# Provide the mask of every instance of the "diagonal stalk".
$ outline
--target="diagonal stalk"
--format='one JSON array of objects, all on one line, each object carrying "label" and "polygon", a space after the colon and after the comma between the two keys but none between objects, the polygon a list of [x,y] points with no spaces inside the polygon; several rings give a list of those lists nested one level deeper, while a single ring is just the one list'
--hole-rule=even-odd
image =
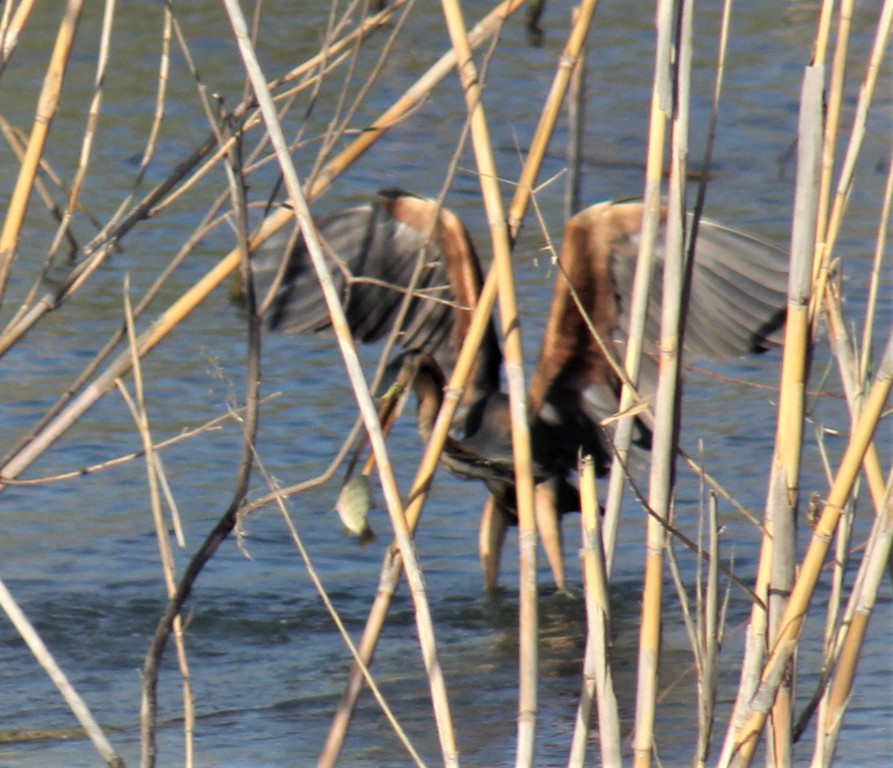
[{"label": "diagonal stalk", "polygon": [[424,582],[405,516],[393,468],[388,455],[375,405],[367,386],[341,302],[330,273],[311,217],[307,200],[301,188],[274,105],[258,62],[238,0],[224,0],[241,54],[265,120],[270,138],[278,156],[294,215],[299,222],[329,310],[331,320],[375,455],[387,507],[405,565],[414,603],[421,648],[430,684],[435,716],[445,765],[458,765],[457,747],[442,670],[438,658],[433,622],[427,600]]},{"label": "diagonal stalk", "polygon": [[[0,468],[0,478],[14,479],[102,397],[114,387],[115,379],[130,371],[130,354],[125,350],[92,382]],[[338,175],[420,102],[432,87],[449,73],[455,65],[455,53],[447,52],[393,105],[383,113],[367,131],[330,163],[307,192],[308,199],[312,200],[322,195]],[[241,256],[237,247],[227,255],[162,314],[139,338],[140,355],[144,356],[160,342],[239,266]],[[293,222],[294,218],[290,209],[281,208],[265,219],[251,239],[250,246],[253,252],[281,228]],[[479,22],[469,35],[470,42],[477,46],[494,34],[502,18],[502,12],[515,12],[524,0],[513,0],[508,7],[501,6]],[[131,226],[144,215],[144,210],[127,217]],[[0,491],[5,487],[0,479]]]},{"label": "diagonal stalk", "polygon": [[0,238],[0,304],[3,298],[34,185],[38,174],[39,166],[61,95],[64,79],[84,5],[84,0],[68,0],[39,98],[34,122],[24,158],[12,194]]},{"label": "diagonal stalk", "polygon": [[779,624],[780,629],[761,675],[759,686],[750,701],[742,727],[734,734],[733,765],[745,767],[750,765],[773,702],[787,666],[796,649],[811,598],[817,585],[836,527],[882,415],[893,384],[893,333],[888,338],[884,356],[862,412],[855,426],[800,568],[784,614]]}]

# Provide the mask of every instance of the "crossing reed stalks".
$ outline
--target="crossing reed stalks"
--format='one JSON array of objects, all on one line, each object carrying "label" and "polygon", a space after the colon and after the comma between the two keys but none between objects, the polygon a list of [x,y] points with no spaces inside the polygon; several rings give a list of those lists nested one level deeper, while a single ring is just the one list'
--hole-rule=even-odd
[{"label": "crossing reed stalks", "polygon": [[[384,697],[372,664],[405,568],[439,761],[453,767],[463,760],[464,708],[449,696],[455,671],[439,637],[439,598],[427,583],[425,552],[415,541],[444,448],[498,301],[510,417],[519,538],[519,582],[499,598],[518,603],[517,693],[513,761],[519,766],[541,765],[544,709],[542,607],[551,590],[539,583],[535,453],[525,370],[531,356],[520,335],[541,322],[518,289],[523,224],[533,203],[549,248],[554,238],[542,173],[568,133],[570,174],[578,193],[595,161],[586,138],[603,130],[586,101],[585,79],[605,66],[591,40],[598,0],[582,0],[567,31],[536,3],[536,37],[562,34],[551,78],[534,109],[525,72],[512,79],[516,119],[531,135],[517,180],[498,166],[500,129],[492,109],[501,81],[488,75],[522,0],[500,1],[470,29],[460,0],[444,0],[435,22],[449,48],[436,59],[427,50],[403,49],[406,31],[426,10],[414,1],[333,3],[320,42],[268,79],[260,3],[250,27],[237,0],[223,2],[239,61],[239,89],[231,107],[207,87],[181,11],[174,3],[159,10],[158,57],[131,176],[110,204],[97,204],[92,186],[116,111],[114,79],[121,9],[109,2],[97,23],[95,51],[77,54],[88,6],[78,0],[54,11],[52,49],[36,90],[29,136],[7,118],[5,94],[15,59],[33,52],[27,33],[40,8],[25,0],[5,5],[0,18],[0,125],[13,166],[0,234],[0,363],[29,386],[27,359],[47,328],[59,346],[79,330],[65,324],[71,309],[87,306],[136,233],[188,219],[190,232],[144,257],[154,270],[133,305],[126,279],[124,308],[85,349],[71,351],[81,372],[57,386],[53,399],[16,435],[3,423],[0,499],[40,499],[41,489],[145,459],[145,508],[152,514],[164,589],[143,666],[139,758],[144,767],[178,761],[160,753],[156,737],[163,652],[174,637],[182,703],[183,764],[202,764],[200,710],[186,653],[193,630],[182,611],[207,564],[240,523],[269,503],[278,503],[302,564],[335,623],[347,673],[317,763],[325,768],[349,760],[344,747],[361,691],[368,686],[413,764],[424,765],[425,748]],[[696,765],[748,766],[763,742],[769,764],[791,765],[809,749],[814,766],[833,766],[871,625],[893,556],[893,496],[888,448],[893,337],[875,338],[888,310],[888,227],[893,198],[893,153],[876,164],[885,171],[859,315],[848,300],[853,238],[847,230],[874,109],[889,63],[893,0],[876,9],[824,0],[816,11],[814,45],[804,55],[790,233],[789,282],[770,456],[750,481],[766,485],[761,515],[746,508],[712,476],[717,457],[685,451],[682,347],[699,218],[709,196],[714,139],[722,130],[725,59],[736,31],[729,1],[722,5],[709,120],[702,117],[692,94],[701,9],[684,0],[657,0],[642,193],[644,202],[625,359],[614,359],[612,339],[596,338],[620,386],[618,412],[603,424],[615,452],[601,510],[592,456],[579,459],[582,596],[566,594],[583,637],[563,662],[578,664],[579,698],[562,710],[567,765],[648,766],[687,753]],[[309,205],[332,193],[350,201],[359,196],[343,177],[364,159],[363,174],[402,162],[399,148],[376,154],[383,140],[418,142],[416,118],[440,109],[444,92],[462,102],[428,237],[456,198],[473,199],[490,258],[431,433],[403,489],[374,395],[385,379],[401,327],[384,343],[374,376],[364,370],[332,272]],[[280,287],[255,298],[250,256],[284,230],[304,240],[352,393],[352,424],[324,471],[282,489],[265,467],[259,429],[269,400],[261,396],[262,322]],[[160,449],[193,434],[163,440],[154,421],[152,353],[208,307],[207,299],[234,273],[246,325],[244,405],[218,418],[240,423],[240,458],[218,521],[180,565],[190,519],[168,484]],[[373,448],[363,474],[377,473],[393,535],[360,636],[355,642],[313,563],[312,552],[284,504],[359,462],[361,444]],[[38,460],[66,454],[92,408],[117,391],[129,411],[136,451],[97,464],[26,477]],[[123,766],[121,755],[23,609],[16,582],[0,580],[0,604],[106,764]],[[672,757],[664,755],[667,627],[680,616],[691,651],[693,683],[690,732],[675,738]],[[638,393],[646,321],[658,250],[663,250],[658,383],[653,402]],[[81,129],[54,154],[67,84],[86,58],[91,62]],[[634,630],[616,618],[618,554],[631,527],[641,539],[641,571],[623,562],[624,584],[642,610]],[[173,138],[165,133],[176,95],[175,66],[192,88],[199,128]],[[688,217],[690,138],[695,119],[708,127],[694,215]],[[647,420],[653,443],[644,487],[632,473],[634,420]],[[702,489],[697,535],[682,516],[678,488],[692,469]],[[811,496],[812,517],[806,527],[804,473],[821,460],[827,482]],[[838,382],[842,394],[811,393],[825,337],[827,381]],[[174,281],[210,241],[217,263],[196,266],[185,288]],[[421,253],[399,317],[403,326],[426,265]],[[755,563],[732,561],[740,531],[751,534]],[[399,60],[421,72],[391,96]],[[822,408],[838,415],[839,435],[821,429]],[[577,116],[563,134],[570,89]],[[51,235],[46,250],[29,237],[44,229]],[[485,42],[491,46],[482,66],[472,55]],[[263,496],[250,496],[257,473],[264,479]],[[746,620],[726,627],[732,604]],[[28,209],[36,192],[50,213]],[[568,195],[564,219],[579,206],[575,195]],[[581,335],[599,336],[587,315]],[[796,685],[805,676],[815,683],[805,695]],[[636,636],[619,651],[618,632]],[[740,630],[743,649],[726,641]]]}]

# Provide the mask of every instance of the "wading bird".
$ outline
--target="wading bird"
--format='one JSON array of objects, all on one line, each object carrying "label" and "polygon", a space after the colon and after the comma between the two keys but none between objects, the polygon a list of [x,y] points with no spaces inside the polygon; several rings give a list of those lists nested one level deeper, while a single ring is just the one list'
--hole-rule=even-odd
[{"label": "wading bird", "polygon": [[[596,204],[573,217],[567,224],[550,311],[529,397],[538,529],[558,588],[565,586],[559,515],[579,508],[576,488],[569,482],[582,452],[593,456],[602,475],[611,463],[610,443],[601,422],[618,411],[620,380],[595,335],[622,361],[629,322],[629,304],[643,212],[641,202]],[[426,440],[443,397],[444,370],[451,370],[481,288],[481,268],[471,240],[457,216],[430,201],[400,192],[388,192],[372,203],[319,219],[318,226],[354,338],[364,342],[378,341],[397,327],[397,342],[410,353],[403,364],[412,366],[421,434]],[[702,218],[700,223],[687,312],[683,352],[686,359],[720,359],[763,351],[774,344],[786,313],[787,256],[773,245]],[[500,349],[491,323],[465,391],[454,437],[446,444],[442,463],[458,476],[482,480],[491,492],[482,520],[480,546],[486,586],[495,588],[506,526],[517,520],[507,395],[499,390]],[[253,261],[261,285],[278,276],[280,283],[270,310],[270,327],[296,332],[321,331],[329,327],[329,317],[302,241],[293,245],[283,263],[284,240],[268,243]],[[657,278],[652,285],[638,389],[643,397],[655,391],[657,375],[662,253],[657,253]],[[644,412],[636,417],[635,442],[646,449],[650,442],[650,420]]]}]

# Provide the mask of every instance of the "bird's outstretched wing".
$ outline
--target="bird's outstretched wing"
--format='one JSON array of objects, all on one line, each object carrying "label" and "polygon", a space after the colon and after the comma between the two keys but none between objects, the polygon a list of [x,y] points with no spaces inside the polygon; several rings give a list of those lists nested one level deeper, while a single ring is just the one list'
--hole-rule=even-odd
[{"label": "bird's outstretched wing", "polygon": [[[353,337],[366,344],[386,337],[398,324],[397,341],[402,348],[432,354],[444,370],[451,371],[465,334],[482,285],[480,264],[468,234],[459,219],[448,210],[438,208],[434,201],[397,191],[382,193],[373,203],[341,211],[319,219],[316,223]],[[281,235],[268,241],[253,258],[253,270],[261,296],[274,281],[286,257],[282,279],[268,312],[270,328],[292,332],[320,332],[330,329],[330,319],[305,244],[300,236],[287,254],[289,235]],[[470,401],[498,387],[500,355],[492,325],[487,333],[468,396]],[[408,295],[410,301],[404,313],[403,303]]]},{"label": "bird's outstretched wing", "polygon": [[[617,412],[620,381],[574,299],[575,294],[594,328],[616,360],[623,361],[630,320],[629,311],[643,212],[642,203],[601,203],[571,218],[566,229],[555,291],[531,394],[536,430],[546,439],[550,432],[565,434],[567,444],[578,446],[600,458],[603,467],[609,453],[596,423]],[[776,343],[786,315],[787,254],[770,244],[702,218],[700,223],[690,293],[687,299],[684,360],[727,358],[762,351]],[[657,357],[664,254],[658,246],[655,278],[652,282],[638,389],[643,397],[654,393],[657,380]],[[643,415],[639,420],[638,441],[647,446],[649,420]],[[570,450],[554,459],[559,463],[576,462]]]}]

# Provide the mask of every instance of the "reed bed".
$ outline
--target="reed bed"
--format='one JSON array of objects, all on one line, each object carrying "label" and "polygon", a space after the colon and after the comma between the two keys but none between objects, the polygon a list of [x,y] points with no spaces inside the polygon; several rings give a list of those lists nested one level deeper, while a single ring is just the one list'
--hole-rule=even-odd
[{"label": "reed bed", "polygon": [[[765,490],[762,510],[746,510],[711,469],[723,460],[687,446],[683,341],[694,244],[714,175],[715,138],[722,130],[725,68],[741,9],[662,0],[642,9],[654,17],[651,89],[639,166],[631,173],[644,202],[626,359],[612,361],[623,384],[618,413],[610,422],[615,454],[609,478],[597,484],[592,457],[580,457],[581,581],[560,598],[570,601],[586,641],[571,651],[580,701],[566,708],[565,743],[542,743],[544,633],[539,618],[544,601],[556,600],[537,563],[537,518],[526,378],[534,354],[526,334],[541,323],[518,290],[523,248],[534,240],[554,256],[555,223],[579,209],[587,166],[587,135],[599,135],[586,89],[600,69],[601,9],[595,0],[574,9],[539,3],[527,10],[530,47],[560,38],[551,85],[531,112],[527,73],[491,75],[524,20],[520,0],[498,2],[473,24],[470,4],[444,0],[439,15],[412,0],[335,2],[293,15],[295,51],[271,51],[265,4],[161,8],[153,31],[111,0],[101,10],[73,0],[63,9],[38,8],[26,1],[6,4],[0,17],[0,94],[33,101],[26,110],[1,107],[3,228],[0,234],[0,365],[9,384],[0,468],[0,501],[8,519],[45,503],[43,494],[144,461],[143,485],[129,494],[155,528],[160,592],[146,590],[154,629],[135,640],[142,658],[137,722],[102,723],[71,679],[90,679],[91,667],[63,669],[54,643],[45,641],[5,572],[0,603],[19,637],[51,680],[104,763],[204,765],[201,712],[212,708],[189,662],[206,572],[230,539],[249,554],[251,520],[275,504],[281,512],[296,571],[304,571],[332,623],[331,642],[342,648],[342,677],[318,765],[353,764],[348,735],[367,687],[400,745],[384,763],[462,765],[467,708],[457,704],[450,685],[462,674],[441,641],[443,596],[432,590],[422,516],[467,381],[498,301],[517,490],[519,579],[503,596],[517,606],[517,708],[504,714],[517,736],[502,758],[519,766],[659,764],[734,765],[831,765],[860,759],[838,749],[866,641],[883,628],[872,613],[888,609],[893,507],[889,396],[893,380],[888,224],[893,197],[893,152],[872,212],[878,222],[866,270],[851,267],[864,243],[846,230],[876,109],[889,110],[889,54],[893,0],[876,9],[826,1],[814,12],[815,44],[803,53],[792,204],[783,244],[790,252],[787,321],[765,418],[774,446],[746,483]],[[450,157],[420,155],[436,167],[437,188],[419,190],[449,208],[457,198],[477,212],[476,237],[486,275],[429,441],[416,451],[409,481],[387,433],[402,404],[382,423],[388,359],[400,340],[395,330],[374,362],[356,347],[313,218],[326,196],[356,202],[382,167],[400,163],[401,143],[426,142],[424,119],[439,121],[446,100],[460,104]],[[265,390],[263,322],[273,294],[256,292],[250,254],[285,231],[308,246],[353,399],[348,427],[316,475],[274,477],[262,426],[283,406],[308,409],[299,368],[293,390],[273,398]],[[302,532],[301,509],[357,463],[366,444],[392,535],[362,631],[341,615],[328,576]],[[211,298],[227,279],[238,302],[212,322],[241,329],[240,382],[205,425],[167,435],[162,394],[182,385],[178,370],[154,364],[160,348],[191,344],[195,318],[221,311]],[[405,570],[432,723],[430,734],[414,735],[382,682],[402,673],[373,663]],[[219,488],[213,521],[199,532],[171,482],[165,452],[173,446],[208,441],[225,424],[235,427],[229,488]],[[666,252],[660,314],[660,377],[653,401],[637,392],[655,250]],[[622,566],[641,607],[637,638],[621,637],[615,618],[619,541],[632,525],[641,541],[641,572]],[[662,704],[679,682],[668,669],[667,627],[674,622],[685,628],[693,704],[682,716]],[[78,441],[105,443],[103,422],[113,397],[125,404],[131,452],[82,464]],[[134,120],[143,141],[112,193],[93,184],[115,160],[116,120]],[[487,105],[506,99],[519,102],[517,167],[509,167],[495,137],[506,134]],[[645,411],[655,427],[647,471],[631,477],[633,418]],[[213,91],[209,39],[225,50],[238,99]],[[693,59],[714,58],[707,113],[692,96]],[[560,181],[546,171],[566,137],[568,187],[554,214],[544,211]],[[141,58],[147,90],[115,81],[121,49]],[[111,274],[122,288],[97,331],[90,311]],[[50,387],[28,376],[49,348],[65,360]],[[434,20],[442,49],[412,47],[413,25]],[[181,729],[181,753],[162,753],[156,735],[174,719]],[[678,486],[686,481],[700,488],[696,514],[684,517]],[[754,542],[754,562],[738,563],[728,528]],[[804,462],[823,462],[824,488],[803,487]],[[22,59],[44,62],[29,91],[20,85]],[[168,640],[175,643],[177,684],[165,673]],[[634,647],[632,676],[620,670],[620,646]],[[36,718],[30,726],[48,742],[63,735]],[[877,722],[890,721],[889,700],[878,707]],[[665,759],[664,734],[672,727],[672,759]],[[201,382],[179,397],[204,399]],[[85,103],[65,99],[73,81]],[[167,711],[178,684],[179,715]],[[693,144],[693,124],[708,128]],[[857,286],[862,303],[846,301]]]}]

